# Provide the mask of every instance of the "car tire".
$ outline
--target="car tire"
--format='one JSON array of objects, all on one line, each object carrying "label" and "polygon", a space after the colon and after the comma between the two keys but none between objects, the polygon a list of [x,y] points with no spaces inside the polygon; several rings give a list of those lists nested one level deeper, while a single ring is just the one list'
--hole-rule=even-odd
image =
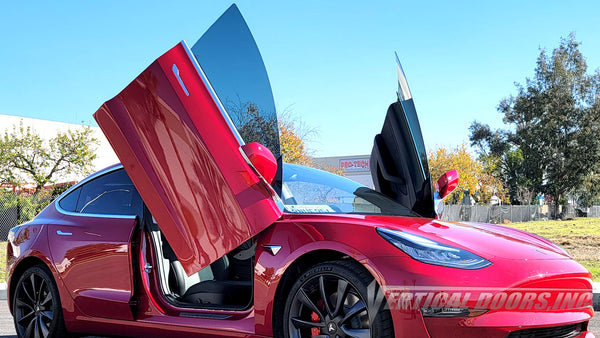
[{"label": "car tire", "polygon": [[38,265],[28,269],[22,274],[17,283],[13,299],[13,313],[15,328],[19,337],[41,337],[45,338],[62,337],[68,336],[64,322],[62,309],[58,290],[51,273],[45,266]]},{"label": "car tire", "polygon": [[318,336],[337,337],[392,337],[394,332],[390,313],[386,306],[386,301],[378,285],[372,276],[364,267],[357,263],[348,261],[333,261],[319,264],[304,272],[292,287],[286,301],[283,319],[283,332],[285,337],[293,338]]}]

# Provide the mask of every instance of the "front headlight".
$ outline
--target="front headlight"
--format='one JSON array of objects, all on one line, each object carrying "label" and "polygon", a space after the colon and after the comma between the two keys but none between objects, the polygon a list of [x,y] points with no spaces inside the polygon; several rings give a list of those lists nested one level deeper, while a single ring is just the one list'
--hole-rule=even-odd
[{"label": "front headlight", "polygon": [[416,235],[400,231],[383,228],[377,228],[377,232],[385,239],[403,251],[411,257],[424,263],[449,267],[472,270],[487,267],[493,263],[468,251],[461,249],[445,245],[435,241]]}]

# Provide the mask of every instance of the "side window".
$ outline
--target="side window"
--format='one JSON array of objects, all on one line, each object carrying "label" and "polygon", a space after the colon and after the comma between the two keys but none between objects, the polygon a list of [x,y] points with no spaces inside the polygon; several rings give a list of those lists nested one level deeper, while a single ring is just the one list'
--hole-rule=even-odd
[{"label": "side window", "polygon": [[125,171],[121,169],[96,178],[96,179],[86,183],[63,198],[59,203],[60,207],[67,211],[77,212],[84,214],[130,215],[141,215],[142,209],[142,203],[141,198]]},{"label": "side window", "polygon": [[81,186],[71,192],[60,200],[59,203],[60,206],[63,210],[71,212],[75,212],[77,204],[81,190]]}]

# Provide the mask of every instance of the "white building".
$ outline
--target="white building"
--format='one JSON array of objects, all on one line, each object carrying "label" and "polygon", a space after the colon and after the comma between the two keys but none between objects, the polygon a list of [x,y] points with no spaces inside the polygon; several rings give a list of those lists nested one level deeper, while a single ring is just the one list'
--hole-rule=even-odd
[{"label": "white building", "polygon": [[[313,159],[317,167],[324,168],[329,168],[342,169],[346,177],[364,185],[373,188],[373,183],[370,171],[370,155],[351,155],[349,156],[323,157]],[[69,130],[75,130],[83,127],[82,125],[38,119],[7,115],[0,114],[0,135],[4,134],[5,130],[11,132],[14,126],[18,126],[21,120],[25,127],[30,127],[42,137],[46,141],[57,135],[57,132],[65,132]],[[94,133],[94,137],[99,140],[99,145],[96,151],[97,157],[93,163],[93,171],[97,171],[111,165],[119,162],[119,160],[105,137],[99,127],[91,127]],[[64,180],[70,181],[73,180],[77,181],[83,179],[83,177],[71,177]]]},{"label": "white building", "polygon": [[313,161],[318,168],[330,168],[341,169],[344,173],[346,177],[368,187],[373,188],[373,182],[370,170],[370,155],[351,155],[347,156],[323,157],[313,159]]},{"label": "white building", "polygon": [[[11,133],[14,125],[18,127],[21,120],[25,127],[31,127],[35,132],[39,134],[42,139],[46,141],[56,136],[57,132],[65,132],[69,130],[83,129],[83,125],[51,121],[45,120],[0,114],[0,135],[3,135],[7,129]],[[91,127],[94,133],[94,137],[99,140],[99,145],[95,152],[97,156],[93,163],[93,171],[97,171],[111,165],[120,162],[99,127]],[[70,177],[64,179],[67,181],[75,180],[77,181],[83,179],[83,177]]]}]

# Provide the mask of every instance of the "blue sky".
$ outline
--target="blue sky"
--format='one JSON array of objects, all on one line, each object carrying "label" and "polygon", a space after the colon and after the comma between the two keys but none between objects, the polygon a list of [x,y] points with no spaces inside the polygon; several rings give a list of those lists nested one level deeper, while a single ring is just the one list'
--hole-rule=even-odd
[{"label": "blue sky", "polygon": [[[533,73],[540,46],[551,50],[573,30],[576,34],[591,71],[600,66],[600,25],[596,14],[600,12],[600,1],[514,1],[490,2],[382,1],[369,3],[362,1],[296,1],[237,1],[254,35],[268,70],[278,110],[285,110],[318,132],[308,144],[316,156],[370,154],[373,137],[380,129],[388,105],[395,100],[396,82],[394,51],[399,53],[416,104],[426,145],[430,149],[440,146],[453,147],[468,140],[468,127],[474,119],[496,126],[502,126],[502,116],[495,110],[499,101],[515,91],[514,82],[522,82]],[[0,28],[2,39],[0,50],[0,113],[74,123],[94,124],[92,115],[101,104],[115,95],[158,56],[183,39],[192,45],[231,3],[223,1],[85,1],[59,2],[39,1],[17,2],[2,3],[0,11]]]}]

